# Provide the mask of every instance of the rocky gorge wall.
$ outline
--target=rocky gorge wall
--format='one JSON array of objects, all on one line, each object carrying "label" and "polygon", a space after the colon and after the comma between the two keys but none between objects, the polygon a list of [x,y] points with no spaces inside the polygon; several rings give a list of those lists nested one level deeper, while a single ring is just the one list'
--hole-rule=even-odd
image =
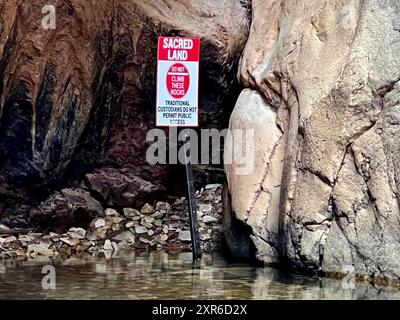
[{"label": "rocky gorge wall", "polygon": [[[168,243],[170,234],[179,238],[185,214],[181,199],[173,219],[174,227],[165,231],[165,224],[172,222],[165,212],[161,218],[155,199],[166,198],[177,182],[174,166],[150,166],[145,162],[147,132],[154,127],[154,114],[157,37],[161,35],[195,36],[202,38],[200,98],[201,128],[223,128],[228,117],[230,129],[254,129],[255,167],[250,175],[237,175],[238,165],[226,164],[227,187],[220,198],[219,187],[197,195],[210,210],[204,215],[202,240],[210,242],[220,226],[222,200],[224,204],[225,235],[229,247],[235,255],[248,258],[254,257],[266,263],[283,263],[303,271],[344,272],[351,265],[359,274],[400,279],[399,144],[399,25],[400,6],[397,0],[255,0],[251,1],[239,0],[164,0],[44,1],[0,0],[0,220],[10,227],[24,225],[44,225],[65,235],[54,234],[41,252],[56,251],[56,247],[112,248],[114,241],[129,240],[129,245],[141,238],[151,244],[153,236],[158,237],[154,243],[162,247]],[[43,5],[52,4],[57,8],[57,24],[55,30],[44,30],[41,26]],[[12,237],[2,241],[12,253],[22,240]],[[155,205],[152,210],[144,210],[152,200]],[[240,94],[235,73],[244,89]],[[23,241],[36,241],[32,235]],[[90,228],[85,230],[70,227]]]},{"label": "rocky gorge wall", "polygon": [[[30,1],[0,0],[0,217],[6,217],[8,223],[25,221],[25,216],[38,217],[40,211],[48,212],[48,208],[31,210],[31,202],[38,204],[53,192],[65,187],[84,187],[105,206],[121,208],[131,206],[139,208],[156,194],[161,197],[176,186],[174,166],[149,166],[145,158],[147,146],[146,133],[154,127],[157,39],[160,35],[200,37],[202,41],[201,64],[200,120],[202,127],[220,127],[238,93],[236,75],[237,65],[248,35],[250,16],[245,2],[239,0],[205,1],[169,0],[165,1],[119,0],[90,1],[38,0]],[[56,29],[43,29],[42,22],[45,16],[41,9],[47,4],[56,7]],[[85,196],[82,203],[93,202]],[[63,203],[71,201],[64,198]]]},{"label": "rocky gorge wall", "polygon": [[[399,124],[399,70],[400,65],[399,40],[400,3],[394,0],[336,0],[316,1],[252,0],[253,18],[250,35],[240,63],[238,76],[246,88],[238,99],[230,121],[230,129],[255,129],[255,169],[250,176],[236,176],[237,165],[226,165],[229,192],[232,202],[225,207],[234,222],[228,230],[228,238],[231,249],[239,255],[248,255],[253,247],[257,258],[267,263],[284,262],[299,270],[323,271],[328,273],[349,272],[348,265],[359,274],[400,279],[400,201],[399,167],[400,163]],[[242,238],[249,250],[235,250]]]}]

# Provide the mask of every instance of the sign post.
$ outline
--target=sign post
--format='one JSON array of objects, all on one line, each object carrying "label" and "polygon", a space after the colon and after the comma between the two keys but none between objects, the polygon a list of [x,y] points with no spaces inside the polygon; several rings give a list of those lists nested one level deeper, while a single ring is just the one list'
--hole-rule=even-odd
[{"label": "sign post", "polygon": [[[198,127],[199,123],[198,117],[199,111],[198,100],[200,48],[200,39],[196,38],[164,37],[159,37],[158,42],[157,94],[156,103],[156,125],[159,127],[180,127],[184,128],[193,127]],[[201,249],[199,236],[197,228],[197,206],[196,202],[190,146],[190,136],[188,131],[184,129],[184,135],[185,139],[184,144],[186,175],[186,181],[188,196],[188,204],[190,225],[193,253],[193,260],[201,258]]]}]

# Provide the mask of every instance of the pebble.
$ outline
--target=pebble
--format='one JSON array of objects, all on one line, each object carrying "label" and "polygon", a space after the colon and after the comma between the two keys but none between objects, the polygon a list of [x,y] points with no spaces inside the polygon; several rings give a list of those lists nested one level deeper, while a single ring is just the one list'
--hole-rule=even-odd
[{"label": "pebble", "polygon": [[140,236],[139,241],[146,244],[150,244],[151,241],[145,238],[141,237]]},{"label": "pebble", "polygon": [[165,202],[157,202],[155,209],[155,210],[166,213],[169,211],[170,211],[171,207],[169,203]]},{"label": "pebble", "polygon": [[211,239],[211,235],[207,233],[208,234],[200,234],[200,238],[202,241],[206,241]]},{"label": "pebble", "polygon": [[146,227],[142,226],[136,226],[135,229],[135,233],[138,234],[144,234],[148,232],[148,229]]},{"label": "pebble", "polygon": [[149,230],[148,233],[148,234],[150,237],[154,235],[154,231],[153,230]]},{"label": "pebble", "polygon": [[17,241],[17,238],[14,236],[8,236],[10,237],[6,237],[4,240],[4,243],[8,243],[12,242]]},{"label": "pebble", "polygon": [[124,231],[113,238],[113,240],[124,242],[131,244],[134,244],[135,242],[135,236],[131,233],[133,232],[128,231]]},{"label": "pebble", "polygon": [[212,206],[209,202],[208,204],[200,204],[198,208],[198,210],[204,213],[205,214],[210,214],[212,210]]},{"label": "pebble", "polygon": [[153,213],[154,211],[154,207],[147,203],[141,208],[140,213],[143,214],[148,215]]},{"label": "pebble", "polygon": [[127,218],[133,218],[140,215],[140,212],[138,210],[131,208],[124,208],[123,211],[123,215]]},{"label": "pebble", "polygon": [[211,216],[207,215],[202,217],[202,222],[206,224],[214,223],[218,222],[218,219],[215,218]]},{"label": "pebble", "polygon": [[153,228],[153,225],[149,223],[144,222],[140,223],[143,225],[141,226],[147,227],[145,228],[149,229]]},{"label": "pebble", "polygon": [[35,239],[34,237],[27,235],[20,235],[18,238],[19,241],[30,242],[34,241]]},{"label": "pebble", "polygon": [[109,208],[105,209],[105,215],[108,217],[115,217],[119,216],[118,212],[114,209]]},{"label": "pebble", "polygon": [[41,244],[33,244],[29,245],[27,250],[28,250],[29,253],[33,253],[37,255],[48,256],[53,256],[54,254],[54,252],[53,251],[49,249],[49,245],[44,243],[39,243]]},{"label": "pebble", "polygon": [[105,226],[106,225],[106,221],[104,219],[98,218],[100,219],[96,219],[94,223],[94,227],[97,229]]},{"label": "pebble", "polygon": [[126,222],[125,227],[128,229],[133,228],[135,225],[136,224],[132,221],[131,221],[127,223]]},{"label": "pebble", "polygon": [[85,230],[82,228],[71,228],[70,227],[69,232],[72,232],[80,235],[84,237],[86,236],[86,230]]},{"label": "pebble", "polygon": [[144,222],[150,224],[154,223],[155,219],[152,217],[148,216],[143,218]]},{"label": "pebble", "polygon": [[113,247],[111,241],[108,239],[107,239],[104,244],[103,249],[106,251],[113,251]]},{"label": "pebble", "polygon": [[150,216],[153,217],[155,219],[160,219],[164,218],[166,213],[163,213],[159,211],[156,211],[155,213]]},{"label": "pebble", "polygon": [[2,232],[6,232],[10,231],[10,228],[2,224],[0,224],[0,231]]},{"label": "pebble", "polygon": [[191,242],[191,234],[189,230],[186,230],[179,232],[178,239],[179,240],[183,242]]},{"label": "pebble", "polygon": [[155,226],[160,227],[162,226],[162,221],[160,220],[156,220],[154,223]]},{"label": "pebble", "polygon": [[205,190],[211,190],[221,188],[223,187],[222,184],[209,184],[205,186]]}]

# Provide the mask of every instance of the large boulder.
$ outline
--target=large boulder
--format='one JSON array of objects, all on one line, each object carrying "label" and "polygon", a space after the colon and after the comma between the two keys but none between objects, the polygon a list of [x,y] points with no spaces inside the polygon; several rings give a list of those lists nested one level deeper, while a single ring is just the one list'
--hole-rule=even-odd
[{"label": "large boulder", "polygon": [[93,219],[95,218],[104,216],[104,210],[100,203],[90,195],[90,193],[81,189],[64,189],[59,192],[56,192],[50,196],[38,206],[31,210],[31,216],[32,222],[37,224],[42,227],[48,227],[59,233],[65,232],[71,227],[77,227],[75,226],[86,228]]},{"label": "large boulder", "polygon": [[96,170],[92,173],[85,175],[85,184],[92,194],[97,195],[100,200],[106,205],[110,207],[141,207],[148,201],[155,198],[159,198],[167,192],[164,187],[145,180],[129,172],[112,168],[105,168],[100,170]]},{"label": "large boulder", "polygon": [[400,18],[400,3],[395,0],[344,1],[340,0],[312,1],[253,0],[253,22],[249,39],[240,62],[239,79],[248,89],[244,91],[238,101],[231,119],[231,128],[255,128],[255,171],[248,176],[235,177],[236,164],[227,165],[226,169],[232,202],[232,215],[252,228],[251,238],[261,259],[266,262],[274,262],[277,256],[296,268],[304,270],[321,270],[327,272],[343,272],[353,265],[358,273],[379,277],[400,278],[400,172],[399,123],[400,107],[400,35],[398,31]]},{"label": "large boulder", "polygon": [[[17,187],[20,192],[27,189],[40,194],[43,186],[55,186],[61,180],[81,178],[95,167],[100,165],[117,167],[128,164],[138,167],[146,165],[146,132],[154,126],[157,39],[160,35],[200,37],[202,41],[200,110],[202,126],[214,125],[223,114],[224,107],[234,95],[236,66],[248,35],[249,17],[246,2],[239,0],[216,1],[212,0],[164,1],[120,0],[52,1],[56,8],[56,29],[42,29],[43,14],[42,9],[47,3],[41,0],[26,1],[0,0],[0,194],[15,195]],[[165,169],[154,171],[154,180],[167,173]]]}]

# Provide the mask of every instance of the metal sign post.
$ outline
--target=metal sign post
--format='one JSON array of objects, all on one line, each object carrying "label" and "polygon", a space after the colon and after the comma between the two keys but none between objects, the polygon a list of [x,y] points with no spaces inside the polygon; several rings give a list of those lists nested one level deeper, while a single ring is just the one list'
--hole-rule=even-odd
[{"label": "metal sign post", "polygon": [[[199,110],[198,106],[199,94],[199,74],[200,52],[200,38],[168,37],[159,37],[158,42],[157,93],[156,101],[156,125],[159,127],[198,127],[199,123]],[[186,182],[188,194],[188,201],[190,228],[193,252],[193,259],[196,260],[201,257],[201,247],[200,240],[197,228],[197,209],[192,164],[190,152],[190,135],[187,129],[184,129],[184,143],[186,178]]]},{"label": "metal sign post", "polygon": [[185,157],[186,177],[186,181],[188,197],[188,202],[189,216],[191,236],[192,241],[193,257],[194,260],[201,258],[201,248],[199,234],[197,228],[197,207],[195,195],[195,191],[193,173],[192,163],[191,158],[190,139],[190,135],[187,129],[185,129],[184,132],[185,141],[184,146]]}]

